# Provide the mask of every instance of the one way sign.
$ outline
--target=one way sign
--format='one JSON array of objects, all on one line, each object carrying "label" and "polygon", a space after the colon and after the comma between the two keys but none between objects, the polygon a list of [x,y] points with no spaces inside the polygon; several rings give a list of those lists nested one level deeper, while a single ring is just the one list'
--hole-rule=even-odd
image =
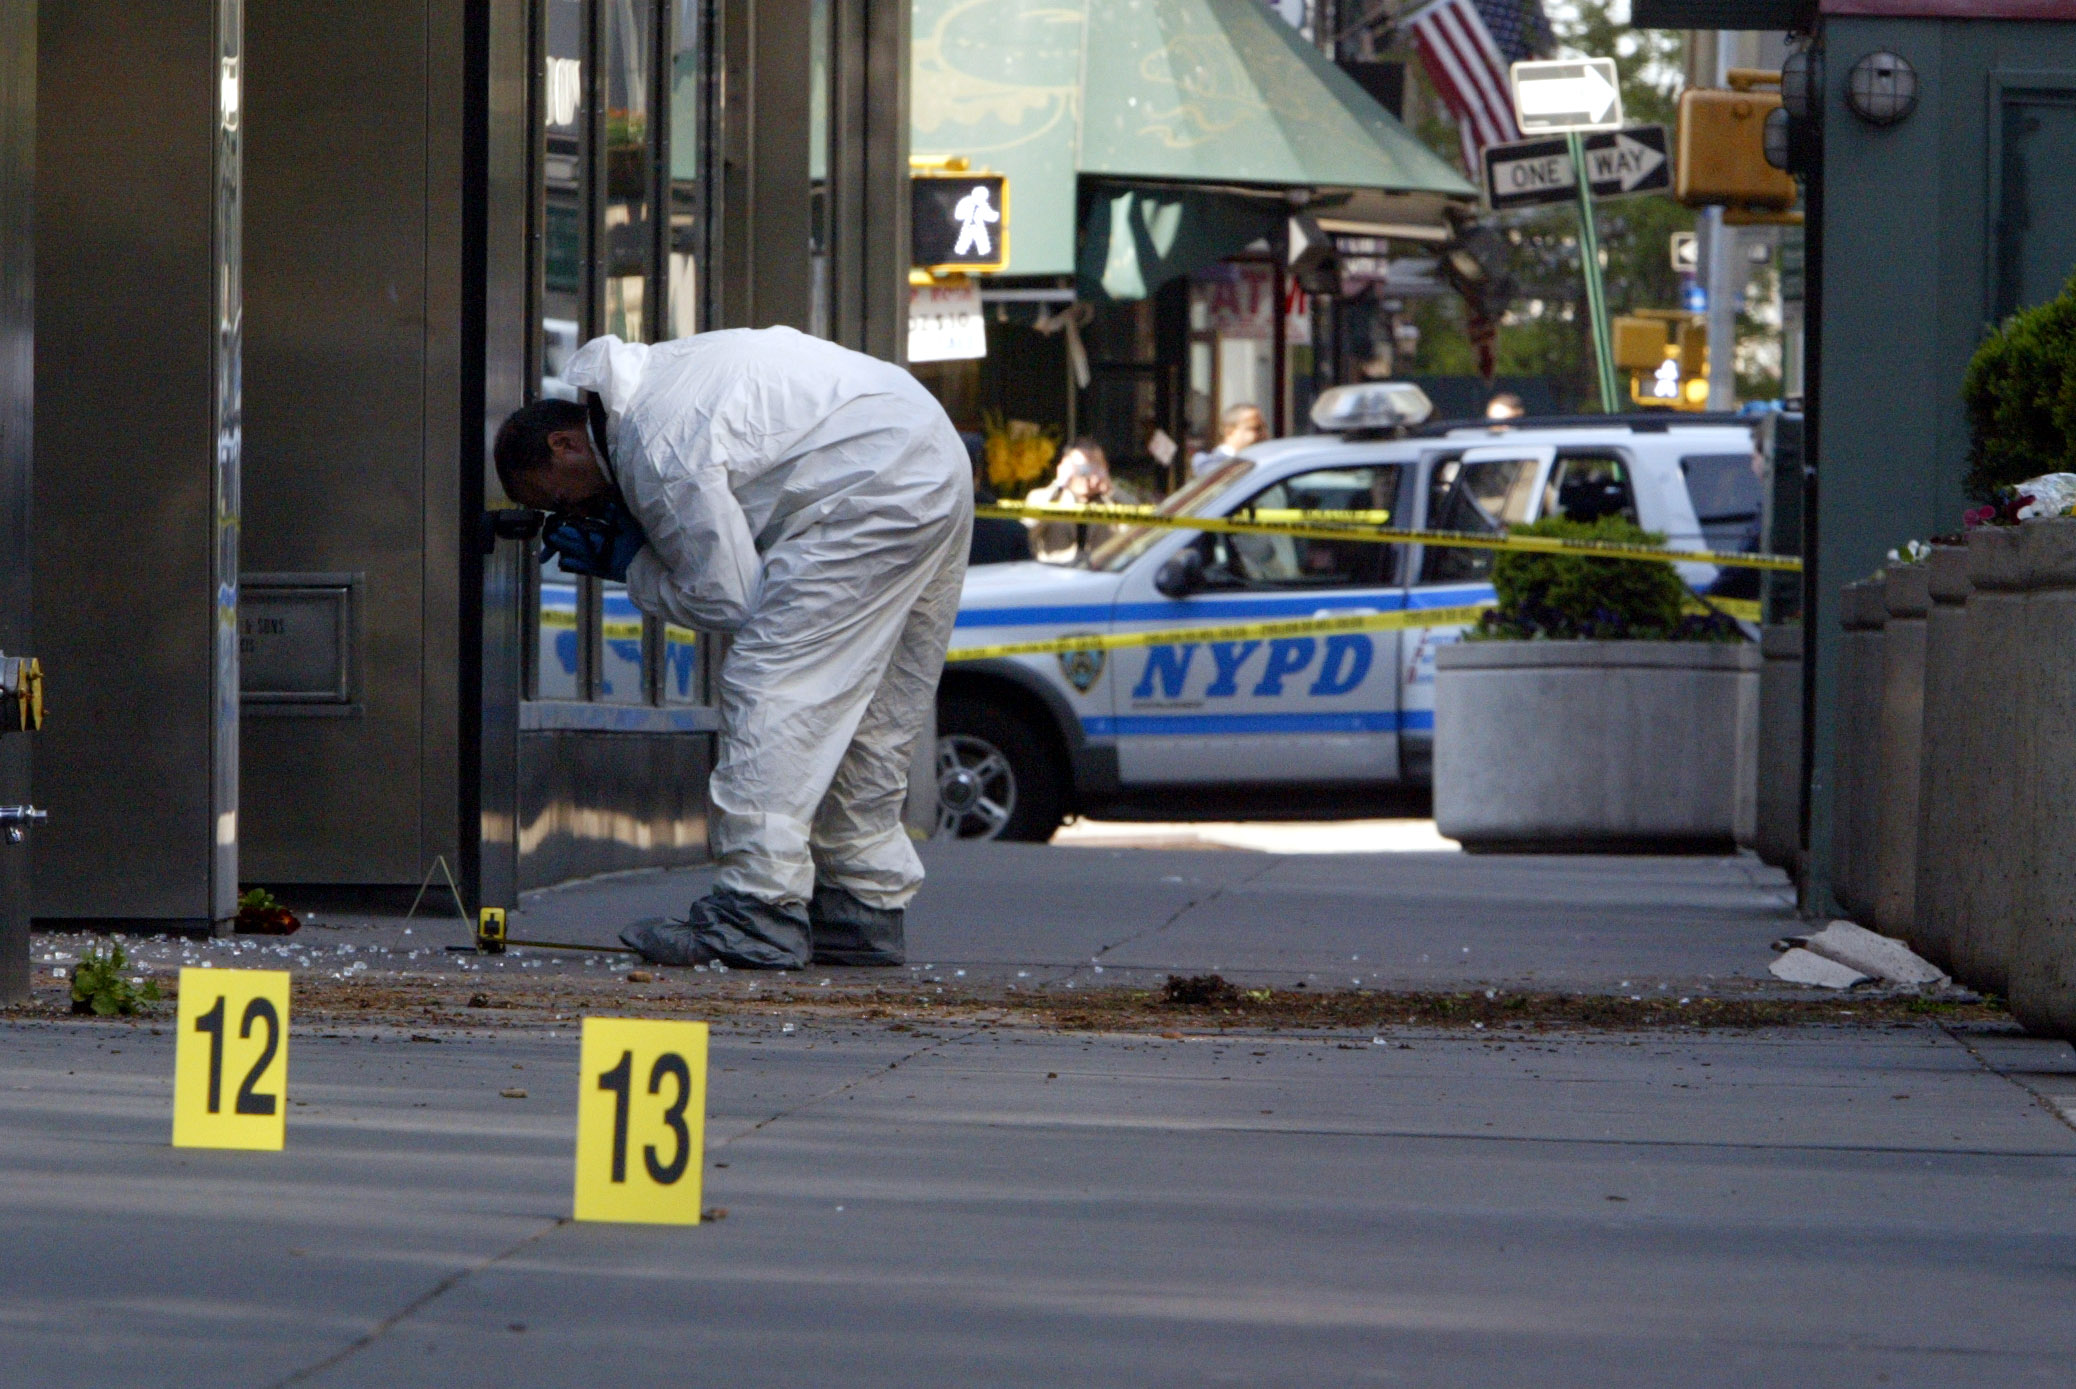
[{"label": "one way sign", "polygon": [[[1495,210],[1573,200],[1576,196],[1576,181],[1565,138],[1552,138],[1489,146],[1482,152],[1488,205]],[[1582,137],[1590,186],[1595,197],[1604,198],[1659,192],[1671,187],[1671,170],[1667,131],[1663,126],[1647,125]]]}]

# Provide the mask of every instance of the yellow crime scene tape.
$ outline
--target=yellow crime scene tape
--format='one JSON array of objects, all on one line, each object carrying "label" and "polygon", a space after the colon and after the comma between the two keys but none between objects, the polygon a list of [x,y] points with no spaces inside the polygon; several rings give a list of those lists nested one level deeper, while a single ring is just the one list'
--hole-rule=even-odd
[{"label": "yellow crime scene tape", "polygon": [[1290,537],[1418,544],[1442,547],[1580,554],[1598,558],[1684,563],[1705,563],[1721,567],[1801,572],[1800,557],[1759,553],[1734,554],[1536,535],[1492,534],[1484,535],[1395,528],[1366,519],[1380,515],[1388,522],[1389,512],[1354,512],[1265,510],[1253,513],[1254,518],[1164,515],[1149,507],[1100,505],[1073,507],[1004,502],[976,507],[976,516],[996,519],[1069,521],[1081,524],[1145,525],[1219,533],[1286,535]]},{"label": "yellow crime scene tape", "polygon": [[1690,613],[1704,613],[1713,610],[1745,623],[1758,624],[1762,616],[1762,605],[1758,600],[1740,599],[1712,596],[1705,597],[1691,596],[1683,604],[1684,610]]},{"label": "yellow crime scene tape", "polygon": [[[1497,604],[1490,601],[1475,604],[1354,614],[1342,616],[1127,633],[1093,634],[950,649],[947,663],[1088,650],[1113,650],[1212,642],[1258,640],[1307,635],[1367,632],[1470,625]],[[1702,613],[1715,610],[1742,621],[1759,621],[1759,603],[1749,600],[1691,598],[1684,606],[1687,612]]]},{"label": "yellow crime scene tape", "polygon": [[1342,616],[1127,633],[1090,634],[984,646],[954,648],[946,654],[950,662],[1057,653],[1082,650],[1111,650],[1208,642],[1254,640],[1305,635],[1366,632],[1467,625],[1493,606],[1492,602],[1467,605],[1352,614]]}]

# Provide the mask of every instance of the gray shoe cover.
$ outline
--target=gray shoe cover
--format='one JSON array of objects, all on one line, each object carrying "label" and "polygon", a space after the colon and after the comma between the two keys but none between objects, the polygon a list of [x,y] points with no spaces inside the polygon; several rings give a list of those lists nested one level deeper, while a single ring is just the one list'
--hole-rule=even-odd
[{"label": "gray shoe cover", "polygon": [[741,969],[780,970],[805,968],[811,957],[811,930],[807,911],[796,905],[769,903],[729,889],[719,888],[694,904],[686,922],[642,922],[622,932],[621,940],[652,963],[671,965],[718,963]]},{"label": "gray shoe cover", "polygon": [[904,911],[874,908],[838,886],[818,885],[808,909],[812,925],[813,961],[818,964],[852,966],[897,966],[905,963]]}]

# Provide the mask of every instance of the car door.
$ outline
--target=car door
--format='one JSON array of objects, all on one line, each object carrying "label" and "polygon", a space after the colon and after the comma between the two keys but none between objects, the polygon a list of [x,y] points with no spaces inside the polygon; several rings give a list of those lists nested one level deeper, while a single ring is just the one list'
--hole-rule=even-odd
[{"label": "car door", "polygon": [[[1396,640],[1393,633],[1333,633],[1118,650],[1113,695],[1120,773],[1127,784],[1393,781],[1398,776]],[[1219,626],[1398,608],[1404,604],[1401,546],[1271,535],[1204,534],[1149,554],[1127,577],[1116,612],[1119,631]],[[1299,471],[1246,495],[1230,514],[1357,510],[1391,523],[1402,515],[1405,463],[1361,462]],[[1163,596],[1152,582],[1161,562],[1192,546],[1202,558],[1207,586],[1180,599]]]},{"label": "car door", "polygon": [[[1423,529],[1489,536],[1536,519],[1556,454],[1554,447],[1538,445],[1495,445],[1465,450],[1459,455],[1434,457],[1427,465],[1419,523]],[[1426,776],[1433,739],[1434,650],[1461,638],[1462,623],[1409,629],[1399,633],[1402,728],[1402,754],[1409,778]],[[1411,608],[1446,608],[1486,602],[1492,598],[1491,571],[1496,550],[1426,545],[1410,561],[1416,569],[1407,599]]]}]

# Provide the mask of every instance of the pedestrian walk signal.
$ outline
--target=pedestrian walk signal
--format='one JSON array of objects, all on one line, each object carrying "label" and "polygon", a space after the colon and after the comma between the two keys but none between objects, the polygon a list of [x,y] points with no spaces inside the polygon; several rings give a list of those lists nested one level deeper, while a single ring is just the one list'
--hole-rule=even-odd
[{"label": "pedestrian walk signal", "polygon": [[1637,407],[1692,411],[1706,410],[1709,397],[1709,361],[1705,320],[1700,315],[1664,310],[1640,310],[1612,321],[1615,365],[1629,374],[1631,403]]},{"label": "pedestrian walk signal", "polygon": [[1010,221],[1008,180],[1004,175],[954,171],[948,168],[914,171],[911,178],[913,267],[935,273],[996,272],[1007,267]]}]

